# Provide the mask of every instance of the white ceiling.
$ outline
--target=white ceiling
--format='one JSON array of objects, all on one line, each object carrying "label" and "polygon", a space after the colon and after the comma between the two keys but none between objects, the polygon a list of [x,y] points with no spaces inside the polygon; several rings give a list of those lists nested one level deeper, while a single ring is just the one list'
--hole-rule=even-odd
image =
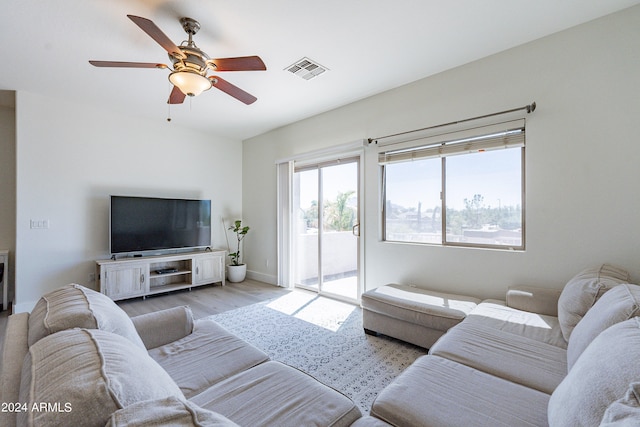
[{"label": "white ceiling", "polygon": [[[185,15],[198,20],[202,28],[194,38],[196,44],[212,58],[259,55],[267,65],[268,71],[219,73],[222,77],[258,97],[258,102],[248,106],[215,89],[171,108],[172,124],[193,128],[236,139],[244,139],[498,52],[639,3],[640,0],[397,0],[325,0],[319,1],[275,0],[1,0],[0,5],[0,89],[30,91],[164,122],[169,112],[166,102],[170,89],[167,70],[98,68],[89,65],[88,59],[170,63],[166,52],[125,16],[130,13],[150,19],[178,45],[187,37],[177,19]],[[283,70],[306,55],[331,70],[309,82]]]}]

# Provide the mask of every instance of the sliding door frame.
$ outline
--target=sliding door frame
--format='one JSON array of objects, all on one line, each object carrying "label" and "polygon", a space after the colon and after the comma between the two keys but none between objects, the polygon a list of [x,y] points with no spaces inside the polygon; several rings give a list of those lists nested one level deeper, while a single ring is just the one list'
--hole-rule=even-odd
[{"label": "sliding door frame", "polygon": [[[295,170],[315,165],[324,165],[342,160],[356,159],[358,163],[358,217],[355,221],[358,225],[357,283],[357,300],[345,299],[350,302],[359,302],[365,284],[365,268],[364,264],[365,256],[365,246],[364,242],[365,230],[363,206],[364,192],[364,148],[366,141],[359,141],[339,146],[307,153],[277,161],[278,192],[277,217],[278,230],[277,234],[278,262],[278,285],[292,289],[294,285],[293,274],[293,259],[295,248],[292,230],[294,225],[293,218],[293,177]],[[332,298],[343,299],[334,294],[330,294]]]},{"label": "sliding door frame", "polygon": [[[361,267],[361,252],[359,231],[361,214],[360,212],[361,204],[361,179],[360,172],[362,167],[361,163],[362,159],[360,155],[348,157],[342,156],[332,160],[325,160],[319,163],[315,162],[294,165],[293,175],[299,172],[312,171],[316,171],[318,180],[316,191],[318,203],[318,215],[317,219],[318,223],[317,259],[318,279],[317,285],[305,285],[301,283],[293,283],[296,287],[318,293],[320,295],[338,299],[343,299],[350,302],[358,302],[361,294],[361,279],[360,275]],[[356,280],[355,299],[342,294],[328,291],[323,285],[325,284],[325,268],[324,250],[326,241],[324,228],[325,222],[325,205],[326,199],[324,189],[324,174],[326,169],[331,167],[354,163],[356,166],[356,182],[357,196],[356,205],[357,215],[354,221],[355,225],[351,231],[357,238],[356,243]],[[293,254],[299,253],[298,249],[294,248]],[[295,228],[296,224],[293,221],[291,226]],[[354,233],[357,227],[358,233]]]}]

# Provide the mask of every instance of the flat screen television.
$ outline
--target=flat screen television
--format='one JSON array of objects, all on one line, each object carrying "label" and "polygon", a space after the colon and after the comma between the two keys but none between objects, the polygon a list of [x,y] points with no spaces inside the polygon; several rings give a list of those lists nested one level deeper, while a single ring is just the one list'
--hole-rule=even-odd
[{"label": "flat screen television", "polygon": [[211,200],[176,199],[143,197],[120,196],[112,195],[110,199],[110,254],[138,253],[150,251],[207,247],[211,245]]}]

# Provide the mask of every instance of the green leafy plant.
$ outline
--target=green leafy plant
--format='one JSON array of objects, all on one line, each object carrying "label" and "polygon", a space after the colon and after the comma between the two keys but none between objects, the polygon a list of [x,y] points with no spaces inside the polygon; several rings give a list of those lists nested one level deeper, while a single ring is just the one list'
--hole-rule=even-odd
[{"label": "green leafy plant", "polygon": [[355,213],[354,209],[348,206],[349,199],[356,192],[351,190],[344,193],[339,192],[334,201],[327,203],[325,214],[325,219],[328,229],[335,231],[345,231],[352,230],[355,218]]},{"label": "green leafy plant", "polygon": [[236,235],[237,241],[237,251],[229,254],[233,265],[237,266],[242,265],[240,251],[241,242],[247,234],[250,229],[250,226],[242,226],[242,220],[236,220],[233,225],[228,228],[228,230],[232,230]]}]

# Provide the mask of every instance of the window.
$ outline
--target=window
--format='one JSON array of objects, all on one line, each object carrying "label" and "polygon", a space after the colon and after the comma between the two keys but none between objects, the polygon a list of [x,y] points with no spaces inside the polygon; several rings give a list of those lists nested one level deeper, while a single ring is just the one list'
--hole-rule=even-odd
[{"label": "window", "polygon": [[383,206],[383,238],[387,241],[513,249],[524,249],[524,122],[522,126],[486,133],[489,129],[474,130],[471,134],[458,134],[437,137],[437,142],[432,142],[433,138],[426,139],[389,151],[379,153],[379,162],[382,168]]}]

